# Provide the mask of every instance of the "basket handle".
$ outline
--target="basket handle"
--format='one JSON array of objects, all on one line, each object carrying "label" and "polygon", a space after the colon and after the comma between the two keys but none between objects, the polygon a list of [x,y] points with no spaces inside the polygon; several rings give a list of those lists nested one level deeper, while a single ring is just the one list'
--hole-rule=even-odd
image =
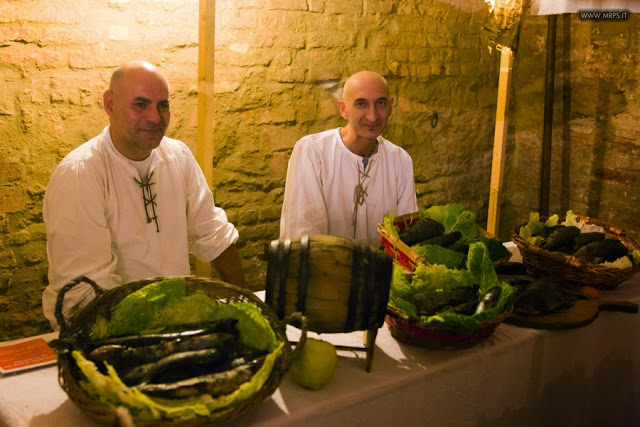
[{"label": "basket handle", "polygon": [[62,313],[65,294],[70,290],[79,284],[84,282],[92,286],[96,294],[96,297],[101,295],[104,291],[98,284],[89,278],[85,276],[80,276],[75,279],[64,286],[60,291],[57,297],[54,314],[59,326],[61,331],[68,327],[65,319]]},{"label": "basket handle", "polygon": [[307,336],[308,324],[308,320],[306,316],[299,312],[294,312],[284,317],[283,322],[284,325],[288,324],[292,324],[294,326],[298,325],[301,330],[300,337],[291,355],[290,363],[297,358],[297,357],[302,350],[306,342]]}]

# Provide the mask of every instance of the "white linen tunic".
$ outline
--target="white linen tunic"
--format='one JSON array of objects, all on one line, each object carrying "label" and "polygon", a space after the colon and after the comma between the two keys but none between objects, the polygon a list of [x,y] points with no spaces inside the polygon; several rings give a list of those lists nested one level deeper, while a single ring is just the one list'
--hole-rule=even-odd
[{"label": "white linen tunic", "polygon": [[[108,126],[101,134],[70,152],[56,168],[47,186],[43,204],[43,213],[47,236],[47,250],[49,261],[49,284],[43,292],[43,308],[45,316],[55,327],[54,307],[59,290],[66,284],[80,275],[85,275],[107,290],[132,281],[155,277],[190,276],[189,251],[204,263],[213,260],[238,239],[238,232],[228,220],[224,211],[216,206],[203,173],[188,147],[180,141],[165,137],[151,155],[151,190],[155,197],[158,232],[154,221],[148,222],[141,188],[136,182],[140,177],[134,163],[118,153],[111,142]],[[65,307],[82,306],[94,295],[89,285],[81,284],[65,295]]]},{"label": "white linen tunic", "polygon": [[380,236],[377,230],[377,224],[382,222],[384,215],[389,212],[399,215],[418,211],[411,156],[405,151],[379,135],[377,151],[368,159],[366,172],[363,163],[363,157],[352,152],[344,145],[338,128],[303,137],[295,144],[288,166],[280,229],[280,239],[294,239],[304,235],[325,234],[354,239],[377,247],[380,243]]}]

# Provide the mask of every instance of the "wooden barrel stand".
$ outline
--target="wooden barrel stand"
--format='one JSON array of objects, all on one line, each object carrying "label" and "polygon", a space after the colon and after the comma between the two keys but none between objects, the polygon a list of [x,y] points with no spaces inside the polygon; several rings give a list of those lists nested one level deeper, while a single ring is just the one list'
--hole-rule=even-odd
[{"label": "wooden barrel stand", "polygon": [[326,235],[311,235],[295,240],[273,240],[269,246],[265,303],[281,318],[295,312],[303,312],[309,323],[308,330],[319,333],[342,333],[365,330],[366,370],[370,373],[377,332],[385,320],[390,287],[393,261],[389,255],[368,245],[349,239]]}]

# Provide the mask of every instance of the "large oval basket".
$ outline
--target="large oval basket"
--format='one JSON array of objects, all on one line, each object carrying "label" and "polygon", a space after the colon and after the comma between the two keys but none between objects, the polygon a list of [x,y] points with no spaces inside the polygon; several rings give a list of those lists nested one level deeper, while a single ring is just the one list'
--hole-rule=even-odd
[{"label": "large oval basket", "polygon": [[[532,273],[546,275],[552,275],[573,283],[591,286],[601,289],[613,289],[640,270],[640,264],[630,268],[622,269],[593,264],[583,264],[575,258],[558,252],[551,252],[529,243],[519,236],[520,228],[526,226],[527,222],[517,226],[512,233],[512,240],[517,246],[522,256],[523,262]],[[576,220],[603,227],[606,238],[618,239],[631,250],[640,249],[640,243],[626,234],[623,230],[603,221],[593,218],[578,215]],[[544,222],[548,218],[540,216],[540,220]],[[559,222],[565,220],[561,218]]]},{"label": "large oval basket", "polygon": [[[293,315],[281,322],[270,308],[251,292],[224,282],[194,277],[185,277],[187,295],[199,290],[203,291],[219,304],[246,302],[254,304],[268,321],[279,340],[284,343],[284,349],[278,357],[268,379],[261,389],[249,398],[230,407],[206,416],[200,416],[178,421],[139,419],[134,417],[130,420],[137,426],[160,426],[164,425],[179,426],[214,425],[227,421],[244,413],[259,404],[276,390],[292,362],[304,345],[306,338],[306,319],[298,314]],[[60,341],[69,338],[88,339],[92,327],[99,315],[109,319],[112,311],[121,300],[131,293],[147,285],[166,278],[155,278],[136,281],[105,292],[87,277],[81,277],[63,287],[58,297],[56,305],[56,316],[60,325]],[[84,377],[70,353],[63,353],[58,356],[59,383],[74,403],[99,421],[112,426],[122,422],[121,413],[110,408],[88,395],[79,383]],[[61,313],[65,292],[82,282],[90,284],[97,294],[96,298],[66,322]],[[286,336],[286,322],[292,322],[301,326],[302,333],[298,345],[293,349]]]}]

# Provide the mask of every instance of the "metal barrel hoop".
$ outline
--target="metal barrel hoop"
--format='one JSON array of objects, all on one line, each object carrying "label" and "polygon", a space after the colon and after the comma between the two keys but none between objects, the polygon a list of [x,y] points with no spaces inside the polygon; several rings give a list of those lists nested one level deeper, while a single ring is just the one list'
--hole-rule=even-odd
[{"label": "metal barrel hoop", "polygon": [[298,273],[298,286],[297,291],[298,295],[297,302],[297,310],[303,314],[305,313],[306,305],[307,291],[309,276],[309,263],[310,239],[308,235],[306,235],[301,237],[300,244],[299,266]]},{"label": "metal barrel hoop", "polygon": [[285,239],[279,246],[278,257],[280,268],[281,266],[278,283],[278,308],[277,313],[279,318],[284,318],[286,314],[286,284],[288,275],[291,244],[291,239]]},{"label": "metal barrel hoop", "polygon": [[275,291],[274,287],[276,279],[277,269],[277,265],[276,263],[279,245],[279,241],[275,240],[270,243],[268,255],[268,262],[267,271],[265,299],[265,303],[272,307],[273,307],[274,291]]},{"label": "metal barrel hoop", "polygon": [[362,257],[360,244],[354,243],[352,249],[352,254],[351,275],[349,297],[347,305],[348,310],[344,329],[346,333],[354,330],[357,308],[359,300],[359,289],[361,269],[360,266]]}]

